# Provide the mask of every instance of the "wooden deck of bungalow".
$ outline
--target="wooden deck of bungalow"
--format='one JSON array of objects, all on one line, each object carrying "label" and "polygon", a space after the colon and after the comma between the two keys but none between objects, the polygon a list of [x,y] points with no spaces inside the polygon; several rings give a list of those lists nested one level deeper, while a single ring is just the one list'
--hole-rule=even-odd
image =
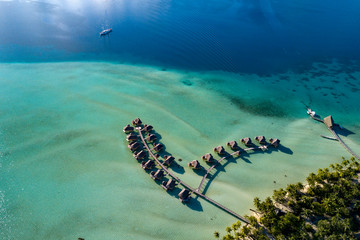
[{"label": "wooden deck of bungalow", "polygon": [[201,193],[184,182],[165,167],[161,162],[154,154],[150,148],[145,140],[140,127],[135,128],[138,130],[140,138],[144,145],[146,149],[152,157],[162,169],[176,181],[181,185],[186,188],[190,191],[195,194],[214,205],[224,211],[242,221],[248,224],[249,224],[249,220],[224,206],[210,198]]},{"label": "wooden deck of bungalow", "polygon": [[[354,157],[359,160],[360,160],[360,157],[353,151],[352,150],[340,137],[332,128],[326,126],[328,129],[346,150]],[[309,114],[310,117],[315,120],[323,123],[326,125],[324,121],[324,120],[321,119],[315,116]]]}]

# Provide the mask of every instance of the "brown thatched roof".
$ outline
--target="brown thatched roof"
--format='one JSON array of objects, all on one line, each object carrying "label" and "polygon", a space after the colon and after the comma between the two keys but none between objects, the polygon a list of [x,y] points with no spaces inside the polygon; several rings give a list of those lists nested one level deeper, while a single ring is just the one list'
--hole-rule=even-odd
[{"label": "brown thatched roof", "polygon": [[131,134],[127,135],[126,140],[132,142],[130,141],[135,141],[139,138],[138,137],[135,133],[129,133]]},{"label": "brown thatched roof", "polygon": [[270,138],[269,140],[270,144],[274,146],[274,147],[278,147],[280,143],[280,140],[275,138],[276,139]]},{"label": "brown thatched roof", "polygon": [[157,152],[159,152],[163,150],[164,146],[160,143],[156,144],[155,143],[154,150]]},{"label": "brown thatched roof", "polygon": [[201,167],[200,163],[196,160],[191,161],[188,165],[188,166],[193,168],[196,169],[200,169]]},{"label": "brown thatched roof", "polygon": [[123,132],[127,133],[135,131],[134,130],[133,126],[132,128],[129,124],[127,125],[123,128]]},{"label": "brown thatched roof", "polygon": [[145,170],[145,168],[148,169],[152,168],[154,166],[154,162],[155,161],[151,160],[146,161],[148,162],[142,163],[142,166]]},{"label": "brown thatched roof", "polygon": [[229,141],[231,142],[227,142],[227,147],[228,145],[231,149],[235,150],[233,149],[238,149],[239,148],[237,142],[235,141]]},{"label": "brown thatched roof", "polygon": [[254,138],[255,140],[262,144],[266,143],[266,140],[264,136],[258,136]]},{"label": "brown thatched roof", "polygon": [[152,130],[153,130],[153,126],[145,124],[143,129],[144,131],[149,132]]},{"label": "brown thatched roof", "polygon": [[211,153],[208,153],[206,154],[201,157],[204,161],[208,162],[212,163],[210,162],[214,162],[214,159]]},{"label": "brown thatched roof", "polygon": [[220,146],[216,147],[212,150],[215,152],[219,154],[225,154],[225,150],[223,146]]},{"label": "brown thatched roof", "polygon": [[171,178],[171,180],[170,178],[167,182],[163,182],[163,184],[162,184],[165,188],[167,190],[171,190],[176,186],[176,182],[175,180]]},{"label": "brown thatched roof", "polygon": [[246,137],[247,138],[243,138],[242,137],[241,142],[248,146],[253,144],[252,143],[252,142],[250,138]]},{"label": "brown thatched roof", "polygon": [[325,124],[328,128],[332,129],[334,125],[334,121],[331,115],[327,116],[329,117],[326,117],[323,119]]},{"label": "brown thatched roof", "polygon": [[132,142],[134,143],[130,143],[128,146],[128,148],[132,151],[136,150],[137,149],[141,146],[138,142]]},{"label": "brown thatched roof", "polygon": [[141,122],[140,118],[135,118],[137,119],[132,120],[131,124],[132,122],[132,125],[136,126],[140,126],[142,124],[142,120]]},{"label": "brown thatched roof", "polygon": [[190,195],[190,194],[189,190],[188,190],[184,188],[182,191],[181,189],[181,191],[178,195],[179,198],[184,200],[187,199]]},{"label": "brown thatched roof", "polygon": [[142,150],[136,154],[134,154],[134,157],[138,160],[145,158],[147,154],[146,153],[144,150]]},{"label": "brown thatched roof", "polygon": [[160,179],[164,176],[164,171],[160,169],[156,171],[153,176],[155,177],[153,178]]},{"label": "brown thatched roof", "polygon": [[152,134],[150,134],[150,135],[146,137],[146,140],[149,142],[153,142],[157,140],[157,139],[156,135]]},{"label": "brown thatched roof", "polygon": [[171,163],[176,159],[172,156],[169,156],[165,155],[164,157],[165,159],[164,164],[169,165],[170,167]]}]

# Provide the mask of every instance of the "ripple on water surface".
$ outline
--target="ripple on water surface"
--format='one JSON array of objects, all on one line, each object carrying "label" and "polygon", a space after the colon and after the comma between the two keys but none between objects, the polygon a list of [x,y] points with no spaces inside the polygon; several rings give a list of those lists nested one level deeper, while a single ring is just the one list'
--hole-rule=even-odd
[{"label": "ripple on water surface", "polygon": [[[183,160],[174,172],[195,188],[200,183],[201,177],[186,166],[192,160],[231,140],[262,135],[281,139],[283,146],[275,151],[247,155],[224,162],[220,171],[213,173],[216,177],[207,188],[207,195],[240,214],[247,214],[255,196],[263,197],[270,194],[272,190],[293,182],[302,181],[309,172],[337,161],[349,154],[336,142],[320,139],[319,134],[327,134],[325,127],[309,119],[306,115],[303,103],[310,104],[322,115],[332,114],[342,125],[355,133],[359,131],[359,107],[356,102],[360,73],[355,70],[351,71],[338,63],[314,64],[313,69],[302,73],[287,73],[266,76],[233,74],[222,72],[185,72],[146,66],[136,66],[96,62],[67,62],[69,63],[0,64],[0,134],[1,138],[0,149],[0,236],[4,239],[75,239],[80,236],[89,239],[117,239],[121,236],[127,239],[202,239],[232,223],[235,219],[199,198],[188,205],[181,205],[174,193],[168,194],[145,173],[127,149],[122,127],[136,117],[154,126],[166,147],[166,151]],[[357,134],[351,134],[343,138],[358,152],[360,140]]]}]

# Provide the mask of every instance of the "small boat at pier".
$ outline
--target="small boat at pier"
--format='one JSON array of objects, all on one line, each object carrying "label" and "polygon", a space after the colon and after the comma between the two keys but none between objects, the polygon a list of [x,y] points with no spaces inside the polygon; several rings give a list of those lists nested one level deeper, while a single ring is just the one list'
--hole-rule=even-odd
[{"label": "small boat at pier", "polygon": [[308,107],[307,114],[313,117],[316,115],[315,111],[313,111],[309,108]]}]

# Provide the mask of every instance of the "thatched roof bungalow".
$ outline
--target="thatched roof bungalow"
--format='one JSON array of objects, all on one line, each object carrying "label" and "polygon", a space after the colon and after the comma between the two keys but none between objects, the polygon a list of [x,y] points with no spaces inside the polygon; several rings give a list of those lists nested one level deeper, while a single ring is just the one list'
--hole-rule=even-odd
[{"label": "thatched roof bungalow", "polygon": [[191,195],[190,191],[184,188],[178,195],[180,201],[182,202],[186,202],[190,200],[191,196]]},{"label": "thatched roof bungalow", "polygon": [[223,146],[219,146],[214,148],[213,147],[213,151],[219,154],[220,155],[222,155],[226,153],[224,147]]},{"label": "thatched roof bungalow", "polygon": [[261,144],[266,144],[266,140],[264,136],[255,136],[257,137],[253,138]]},{"label": "thatched roof bungalow", "polygon": [[140,143],[136,142],[133,142],[129,144],[128,147],[132,152],[136,150],[141,146]]},{"label": "thatched roof bungalow", "polygon": [[330,129],[332,129],[334,125],[334,121],[331,115],[328,115],[330,116],[324,118],[323,120],[326,126]]},{"label": "thatched roof bungalow", "polygon": [[145,151],[143,150],[139,151],[141,152],[135,153],[133,155],[136,160],[140,160],[145,158],[147,155]]},{"label": "thatched roof bungalow", "polygon": [[133,133],[129,133],[131,134],[127,135],[126,140],[129,142],[137,141],[138,137],[137,134]]},{"label": "thatched roof bungalow", "polygon": [[277,148],[279,146],[280,142],[280,140],[276,138],[275,139],[271,138],[270,137],[269,141],[271,145]]},{"label": "thatched roof bungalow", "polygon": [[209,163],[211,163],[215,162],[215,161],[211,153],[208,153],[206,154],[201,157],[202,159],[203,160]]},{"label": "thatched roof bungalow", "polygon": [[227,146],[228,146],[233,150],[238,150],[239,148],[239,147],[236,141],[229,141],[231,142],[227,142]]},{"label": "thatched roof bungalow", "polygon": [[162,186],[166,191],[171,190],[173,190],[177,184],[175,180],[171,178],[171,180],[170,178],[167,182],[163,181],[161,185],[162,185]]},{"label": "thatched roof bungalow", "polygon": [[151,134],[146,137],[146,141],[151,142],[153,142],[157,140],[157,138],[155,134]]},{"label": "thatched roof bungalow", "polygon": [[132,122],[131,122],[133,126],[140,126],[142,124],[142,120],[141,122],[140,118],[135,118],[137,119],[132,120]]},{"label": "thatched roof bungalow", "polygon": [[152,171],[150,174],[151,178],[155,180],[159,180],[164,177],[164,171],[160,169],[155,172],[156,171]]},{"label": "thatched roof bungalow", "polygon": [[163,150],[164,146],[160,143],[156,144],[155,144],[153,149],[157,152],[159,152]]},{"label": "thatched roof bungalow", "polygon": [[123,128],[123,132],[127,134],[133,132],[134,130],[133,126],[132,128],[129,124],[127,125]]},{"label": "thatched roof bungalow", "polygon": [[252,144],[252,142],[250,138],[246,137],[247,138],[242,138],[241,141],[243,143],[247,146],[251,146]]},{"label": "thatched roof bungalow", "polygon": [[200,161],[194,160],[190,162],[189,161],[188,166],[194,169],[201,169],[201,166],[199,162]]},{"label": "thatched roof bungalow", "polygon": [[164,156],[165,161],[162,163],[168,166],[170,166],[175,159],[173,156],[164,155],[166,156]]},{"label": "thatched roof bungalow", "polygon": [[143,129],[145,132],[149,132],[153,130],[153,126],[145,124]]},{"label": "thatched roof bungalow", "polygon": [[148,160],[147,162],[143,161],[141,164],[141,167],[144,169],[149,169],[153,168],[155,164],[153,160]]}]

